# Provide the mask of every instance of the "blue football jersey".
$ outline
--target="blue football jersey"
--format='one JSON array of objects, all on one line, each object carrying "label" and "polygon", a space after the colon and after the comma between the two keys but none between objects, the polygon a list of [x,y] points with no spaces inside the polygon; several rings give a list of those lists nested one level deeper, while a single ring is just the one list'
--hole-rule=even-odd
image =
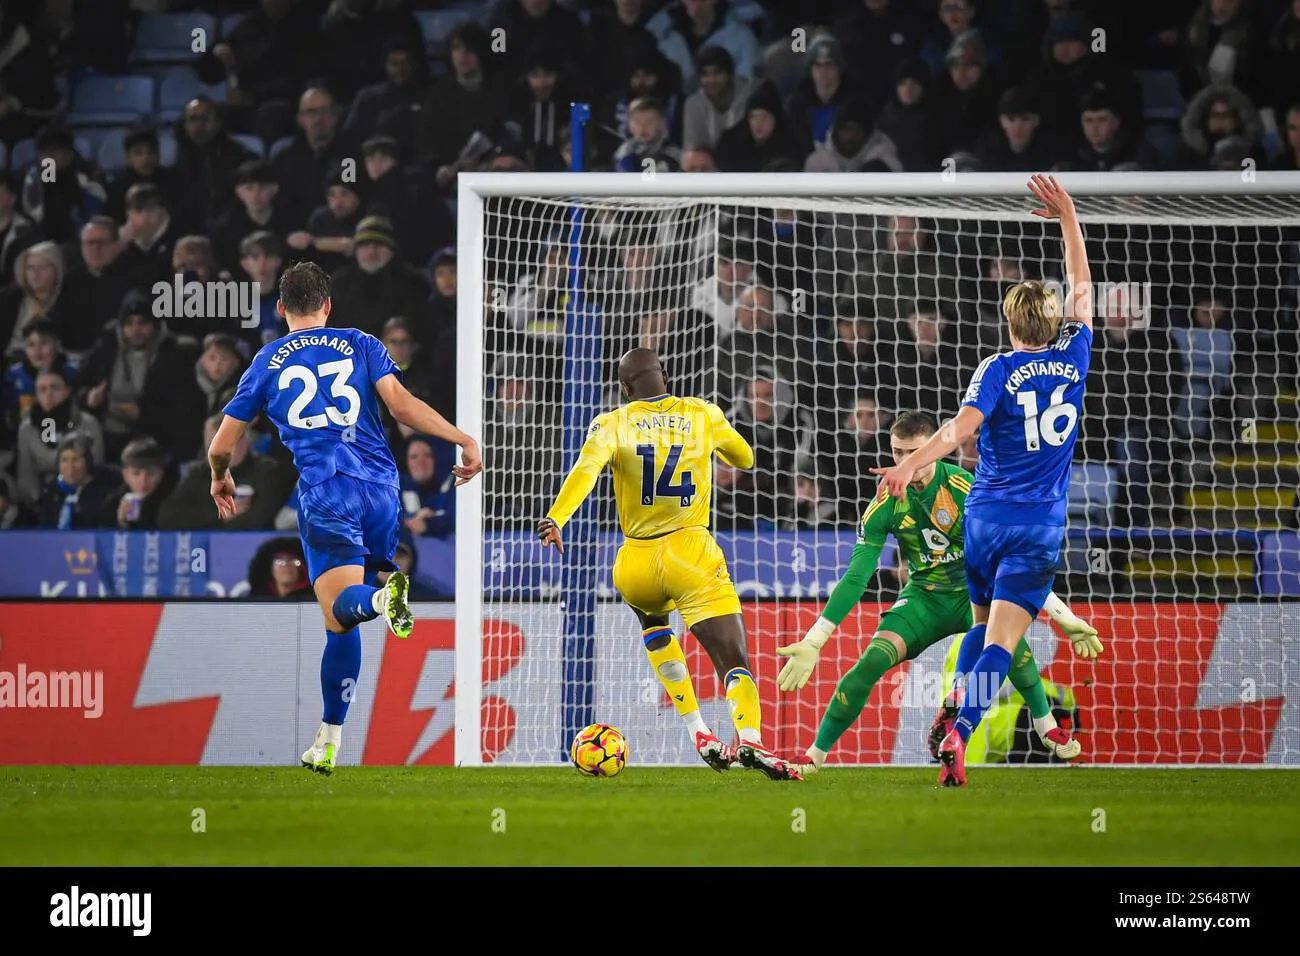
[{"label": "blue football jersey", "polygon": [[376,383],[388,374],[401,374],[379,339],[353,328],[315,328],[289,333],[259,350],[239,382],[236,393],[223,412],[246,423],[264,411],[293,457],[304,490],[340,473],[364,480],[398,486],[398,472],[380,417]]},{"label": "blue football jersey", "polygon": [[1002,523],[1065,525],[1072,462],[1081,416],[1093,334],[1082,322],[1065,322],[1054,345],[1039,352],[1016,351],[997,354],[984,360],[973,375],[962,404],[977,407],[985,416],[977,442],[979,456],[973,488],[966,502],[967,513]]}]

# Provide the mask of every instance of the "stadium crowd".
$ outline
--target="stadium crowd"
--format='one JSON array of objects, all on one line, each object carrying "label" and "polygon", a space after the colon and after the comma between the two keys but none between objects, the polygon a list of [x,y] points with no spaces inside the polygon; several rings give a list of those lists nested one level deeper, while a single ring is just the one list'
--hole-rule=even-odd
[{"label": "stadium crowd", "polygon": [[[290,262],[310,257],[333,274],[333,324],[355,325],[381,337],[414,391],[453,420],[456,412],[456,175],[460,172],[570,169],[569,102],[592,104],[582,163],[588,170],[722,172],[1239,170],[1243,164],[1300,171],[1300,0],[1213,0],[1119,4],[1078,0],[509,0],[451,3],[398,0],[61,0],[6,0],[0,25],[0,339],[5,365],[0,443],[0,527],[190,529],[217,527],[204,453],[221,411],[254,351],[286,331],[275,310],[277,274]],[[686,202],[587,217],[579,266],[583,288],[602,309],[606,357],[638,343],[659,348],[677,388],[717,399],[756,446],[760,467],[748,475],[720,468],[716,486],[722,526],[852,527],[889,447],[888,424],[904,408],[951,414],[981,354],[1005,345],[999,290],[1023,276],[1062,277],[1055,237],[1033,225],[819,210],[723,206],[716,216]],[[1111,518],[1122,524],[1172,523],[1194,459],[1225,438],[1211,424],[1268,399],[1295,373],[1298,244],[1293,230],[1238,227],[1227,244],[1210,228],[1113,227],[1093,234],[1102,280],[1148,282],[1169,293],[1154,306],[1115,299],[1100,330],[1080,459],[1107,464],[1121,488]],[[490,366],[484,426],[488,520],[501,527],[527,527],[543,513],[563,473],[558,362],[571,282],[565,205],[503,199],[489,204],[484,317]],[[231,463],[241,498],[230,528],[294,530],[296,473],[275,433],[257,428]],[[451,448],[389,422],[409,536],[452,534]],[[182,307],[172,283],[232,280],[258,285],[244,318]]]}]

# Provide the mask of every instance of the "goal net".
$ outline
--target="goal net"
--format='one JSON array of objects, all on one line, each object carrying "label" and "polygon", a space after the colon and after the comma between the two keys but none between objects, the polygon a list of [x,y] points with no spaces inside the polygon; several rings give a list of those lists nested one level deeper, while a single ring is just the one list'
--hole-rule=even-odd
[{"label": "goal net", "polygon": [[[703,765],[644,655],[637,618],[612,589],[611,568],[620,539],[608,473],[565,531],[565,554],[541,547],[535,533],[596,415],[620,405],[617,357],[638,344],[658,351],[675,393],[713,399],[756,449],[754,471],[740,474],[717,462],[712,525],[742,600],[751,666],[762,695],[764,743],[791,758],[809,746],[840,677],[856,664],[903,583],[892,537],[860,603],[824,650],[813,678],[799,693],[779,692],[777,646],[801,639],[848,563],[859,519],[879,483],[868,469],[890,462],[890,426],[904,411],[923,411],[937,423],[955,414],[975,366],[988,354],[1010,348],[1000,302],[1008,286],[1024,277],[1066,283],[1059,225],[1031,216],[1033,200],[1021,175],[716,176],[680,174],[463,175],[460,194],[459,411],[462,427],[483,437],[484,479],[463,489],[457,529],[457,763],[561,764],[574,733],[592,721],[615,725],[628,737],[633,764]],[[1082,761],[1105,764],[1300,764],[1300,607],[1296,603],[1298,484],[1297,289],[1300,284],[1300,191],[1294,174],[1107,174],[1061,176],[1077,199],[1092,269],[1096,335],[1070,490],[1069,526],[1054,592],[1098,629],[1104,655],[1084,662],[1045,614],[1028,631],[1057,720],[1071,722],[1084,745]],[[832,750],[830,765],[928,765],[925,734],[950,678],[956,633],[945,635],[878,681],[861,716]],[[1032,730],[1025,701],[1007,684],[981,730],[972,762],[1017,764],[1051,762]],[[705,653],[674,615],[705,720],[724,741],[736,738],[719,678]],[[948,460],[975,471],[973,442]]]}]

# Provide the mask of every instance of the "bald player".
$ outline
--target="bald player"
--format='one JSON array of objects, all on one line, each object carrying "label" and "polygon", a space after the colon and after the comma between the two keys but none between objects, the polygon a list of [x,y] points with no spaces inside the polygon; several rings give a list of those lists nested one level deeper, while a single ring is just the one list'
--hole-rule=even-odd
[{"label": "bald player", "polygon": [[[754,466],[754,451],[711,401],[672,395],[655,352],[638,347],[624,354],[619,365],[619,379],[627,404],[594,419],[580,454],[551,508],[537,526],[543,546],[554,544],[563,555],[562,529],[593,489],[606,464],[611,467],[620,526],[625,538],[613,564],[613,585],[640,620],[644,645],[651,665],[692,737],[697,752],[709,766],[721,773],[737,762],[777,780],[802,780],[801,773],[762,745],[760,697],[748,664],[740,602],[730,578],[724,555],[709,531],[713,454],[733,467],[748,471]],[[723,744],[702,719],[683,650],[668,621],[671,611],[679,610],[687,627],[706,650],[724,687],[739,741],[735,749]]]}]

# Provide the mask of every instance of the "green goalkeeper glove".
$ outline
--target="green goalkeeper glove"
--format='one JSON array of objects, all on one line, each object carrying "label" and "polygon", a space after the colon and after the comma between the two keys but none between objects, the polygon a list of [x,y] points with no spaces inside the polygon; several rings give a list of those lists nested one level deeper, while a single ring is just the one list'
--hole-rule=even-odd
[{"label": "green goalkeeper glove", "polygon": [[810,628],[803,639],[796,643],[777,648],[777,655],[790,658],[779,673],[777,678],[778,688],[782,691],[795,691],[803,687],[812,675],[818,661],[820,651],[835,630],[836,625],[825,618],[819,618]]}]

